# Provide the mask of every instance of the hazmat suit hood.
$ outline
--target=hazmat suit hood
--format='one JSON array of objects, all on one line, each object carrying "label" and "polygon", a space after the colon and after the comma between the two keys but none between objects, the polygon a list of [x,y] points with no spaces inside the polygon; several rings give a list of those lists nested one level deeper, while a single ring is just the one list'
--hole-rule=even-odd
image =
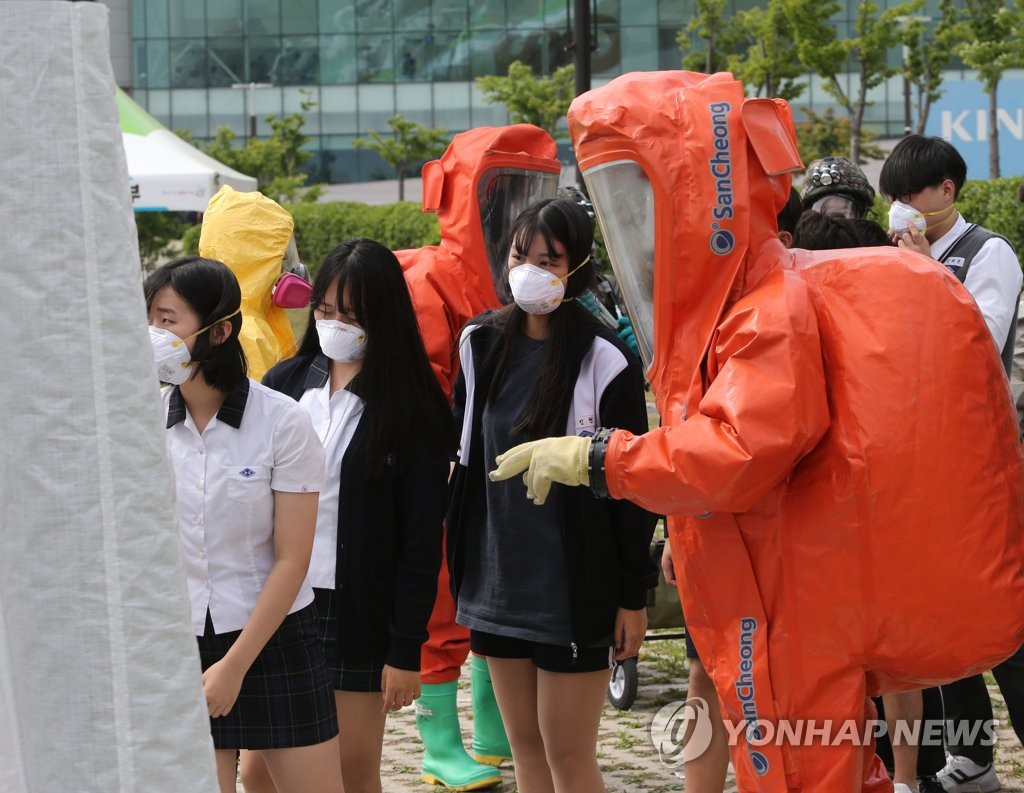
[{"label": "hazmat suit hood", "polygon": [[508,302],[506,267],[511,223],[530,203],[556,195],[561,168],[555,142],[547,132],[533,125],[521,124],[500,127],[481,127],[456,135],[442,157],[423,165],[423,211],[436,213],[440,227],[440,245],[395,252],[405,273],[427,351],[436,375],[449,394],[457,372],[455,343],[464,324],[478,314]]},{"label": "hazmat suit hood", "polygon": [[272,304],[271,296],[274,285],[282,273],[282,263],[293,235],[294,223],[291,215],[276,202],[259,192],[238,192],[226,184],[211,199],[204,215],[199,245],[199,255],[221,261],[229,267],[238,279],[241,288],[243,323],[240,338],[249,366],[249,376],[258,381],[278,361],[294,352],[295,340],[286,311]]},{"label": "hazmat suit hood", "polygon": [[[569,125],[580,167],[593,200],[616,276],[631,316],[642,355],[662,416],[672,413],[670,402],[684,395],[730,295],[771,268],[781,266],[784,250],[777,242],[775,216],[788,198],[792,172],[803,168],[793,140],[791,115],[784,102],[744,99],[742,84],[728,74],[706,75],[682,71],[629,73],[577,98],[569,109]],[[749,254],[770,251],[768,259]],[[758,262],[759,272],[750,271],[752,261]],[[772,170],[767,176],[759,158]]]},{"label": "hazmat suit hood", "polygon": [[553,196],[557,189],[561,165],[556,158],[557,146],[549,134],[534,125],[519,124],[503,127],[481,127],[457,135],[441,158],[426,164],[423,169],[423,210],[437,214],[441,231],[441,245],[466,264],[465,276],[482,295],[492,290],[503,303],[510,298],[503,294],[509,229],[518,214],[534,201]]}]

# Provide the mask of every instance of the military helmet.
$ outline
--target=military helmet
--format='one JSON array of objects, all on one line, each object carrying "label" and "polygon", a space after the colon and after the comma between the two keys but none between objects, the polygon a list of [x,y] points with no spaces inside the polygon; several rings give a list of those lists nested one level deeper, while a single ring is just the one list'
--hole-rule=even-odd
[{"label": "military helmet", "polygon": [[858,216],[862,217],[873,204],[875,192],[860,167],[844,157],[826,157],[813,161],[806,170],[801,193],[801,201],[805,209],[809,209],[821,199],[831,195],[841,195],[849,197],[858,207]]}]

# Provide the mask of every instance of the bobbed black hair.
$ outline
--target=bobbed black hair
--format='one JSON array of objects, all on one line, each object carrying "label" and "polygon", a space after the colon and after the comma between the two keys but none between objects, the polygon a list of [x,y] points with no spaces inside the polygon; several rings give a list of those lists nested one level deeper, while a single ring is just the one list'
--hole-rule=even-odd
[{"label": "bobbed black hair", "polygon": [[[210,386],[227,395],[240,387],[247,377],[247,363],[239,337],[243,318],[239,311],[241,303],[241,291],[236,277],[226,265],[219,261],[196,256],[175,259],[163,265],[146,278],[143,287],[148,313],[157,294],[168,285],[182,298],[197,315],[204,330],[196,338],[192,352],[192,359],[198,362],[198,370]],[[231,328],[231,334],[219,343],[212,343],[210,326],[222,320],[229,321]]]},{"label": "bobbed black hair", "polygon": [[[549,335],[534,389],[513,431],[532,439],[563,435],[565,431],[564,403],[566,394],[571,393],[570,351],[593,333],[595,318],[574,299],[596,284],[596,269],[591,261],[580,266],[592,252],[594,227],[592,218],[580,204],[568,198],[544,199],[530,205],[517,217],[510,231],[510,246],[519,253],[525,253],[536,236],[540,235],[546,241],[549,255],[553,256],[555,240],[564,247],[568,258],[569,275],[566,282],[565,301],[549,314]],[[494,368],[487,399],[493,403],[496,399],[509,370],[526,318],[526,313],[513,302],[483,321],[500,329],[503,337],[496,359],[487,363]]]},{"label": "bobbed black hair", "polygon": [[880,224],[872,220],[865,218],[858,218],[851,221],[857,234],[861,246],[866,247],[893,247],[895,244],[886,231]]},{"label": "bobbed black hair", "polygon": [[315,307],[321,303],[332,284],[337,283],[337,301],[348,290],[348,308],[366,334],[366,349],[361,369],[351,387],[364,401],[363,420],[368,423],[367,471],[372,475],[406,470],[411,454],[411,438],[428,436],[449,455],[455,445],[455,430],[449,403],[433,372],[422,339],[405,278],[398,260],[388,248],[371,239],[353,238],[339,244],[324,258],[313,284],[308,325],[297,352],[298,356],[314,357],[322,353],[314,315]]},{"label": "bobbed black hair", "polygon": [[823,250],[862,247],[856,228],[850,220],[842,216],[820,213],[814,210],[807,210],[802,215],[794,232],[793,247],[811,250]]},{"label": "bobbed black hair", "polygon": [[890,199],[919,192],[925,188],[937,186],[947,178],[953,182],[957,198],[966,179],[967,167],[963,158],[953,145],[941,137],[912,134],[901,139],[893,149],[883,164],[879,178],[879,190]]}]

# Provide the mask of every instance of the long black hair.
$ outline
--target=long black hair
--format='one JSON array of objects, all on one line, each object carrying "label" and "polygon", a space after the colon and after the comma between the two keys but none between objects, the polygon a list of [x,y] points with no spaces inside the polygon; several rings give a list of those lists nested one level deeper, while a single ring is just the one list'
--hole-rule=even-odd
[{"label": "long black hair", "polygon": [[[572,391],[570,364],[571,352],[592,335],[596,319],[574,299],[596,284],[596,271],[592,262],[579,266],[590,256],[593,245],[593,221],[581,205],[568,198],[545,199],[530,205],[516,219],[510,231],[511,246],[517,253],[525,254],[534,238],[539,235],[546,241],[549,256],[555,257],[554,242],[559,242],[566,250],[569,273],[563,302],[549,316],[549,336],[545,344],[545,352],[534,389],[513,431],[531,439],[564,435],[566,418],[564,408],[566,398]],[[487,399],[493,404],[507,375],[526,317],[526,313],[513,302],[483,321],[501,329],[503,338],[496,359],[488,363],[494,368]]]},{"label": "long black hair", "polygon": [[[194,256],[175,259],[162,266],[147,277],[143,286],[147,311],[151,309],[156,294],[166,286],[170,286],[196,313],[204,330],[197,336],[192,352],[192,360],[197,361],[201,372],[208,385],[227,395],[240,387],[247,377],[247,363],[239,337],[243,319],[239,310],[241,303],[241,292],[237,279],[230,269],[220,261]],[[205,327],[225,319],[230,323],[232,331],[228,337],[215,345],[210,339],[212,328]]]},{"label": "long black hair", "polygon": [[367,424],[367,471],[372,475],[380,475],[392,470],[405,471],[410,457],[413,438],[429,438],[449,456],[454,449],[456,436],[450,405],[433,372],[422,340],[406,282],[398,260],[388,248],[373,240],[356,237],[337,245],[323,260],[313,284],[308,326],[296,354],[311,357],[322,353],[313,310],[321,303],[332,284],[337,281],[337,301],[348,290],[348,308],[367,335],[366,349],[362,367],[351,385],[364,401],[364,419]]}]

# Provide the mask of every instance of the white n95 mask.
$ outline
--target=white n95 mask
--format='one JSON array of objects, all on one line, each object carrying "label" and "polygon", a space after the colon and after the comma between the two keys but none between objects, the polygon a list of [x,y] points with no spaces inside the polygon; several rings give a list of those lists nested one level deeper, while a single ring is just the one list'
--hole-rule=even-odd
[{"label": "white n95 mask", "polygon": [[908,204],[897,200],[890,205],[888,222],[890,230],[897,234],[904,234],[911,224],[923,232],[927,225],[925,214]]},{"label": "white n95 mask", "polygon": [[565,285],[563,281],[542,268],[526,262],[509,269],[509,283],[514,301],[524,311],[530,314],[543,315],[554,311],[562,301],[565,293]]},{"label": "white n95 mask", "polygon": [[323,353],[332,360],[340,362],[350,362],[362,359],[365,355],[366,341],[366,334],[364,330],[338,320],[324,320],[316,320],[316,328]]},{"label": "white n95 mask", "polygon": [[149,333],[154,354],[154,358],[157,377],[161,382],[180,385],[187,381],[192,371],[191,355],[184,341],[171,332],[157,327],[149,326]]}]

